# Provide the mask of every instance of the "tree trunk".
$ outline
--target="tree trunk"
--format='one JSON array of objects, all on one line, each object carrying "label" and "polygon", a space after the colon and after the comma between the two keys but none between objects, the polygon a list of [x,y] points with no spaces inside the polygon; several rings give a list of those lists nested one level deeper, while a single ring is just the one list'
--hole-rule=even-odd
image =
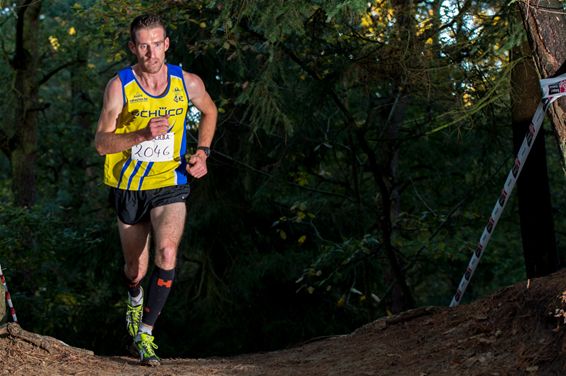
[{"label": "tree trunk", "polygon": [[13,89],[16,102],[13,114],[15,133],[10,142],[10,159],[12,171],[12,189],[16,204],[25,207],[32,206],[36,198],[35,169],[37,149],[37,127],[39,106],[38,99],[38,93],[39,85],[37,77],[38,61],[38,36],[41,1],[30,0],[18,1],[16,29],[16,40],[15,51],[11,64],[15,72],[15,84]]},{"label": "tree trunk", "polygon": [[384,237],[387,256],[393,270],[396,281],[393,285],[392,292],[393,303],[392,308],[392,313],[398,313],[414,307],[415,303],[410,290],[407,284],[402,259],[397,256],[392,240],[393,234],[401,209],[398,166],[399,162],[399,134],[401,126],[406,114],[406,109],[408,105],[408,100],[407,95],[399,85],[399,90],[397,94],[397,98],[392,108],[388,126],[385,134],[388,141],[385,149],[386,182],[389,182],[388,186],[389,194],[389,210],[384,211],[384,216],[388,222],[384,227]]},{"label": "tree trunk", "polygon": [[[385,168],[384,182],[390,195],[386,198],[389,202],[388,206],[384,205],[383,221],[384,243],[386,254],[389,260],[395,281],[392,288],[392,310],[394,314],[414,307],[415,303],[409,287],[406,282],[405,269],[402,258],[398,256],[393,240],[394,231],[401,209],[401,199],[398,168],[399,162],[400,144],[399,137],[408,106],[410,89],[405,88],[408,84],[407,72],[401,69],[391,78],[395,88],[392,96],[394,100],[386,122],[386,126],[384,134],[386,141],[383,156],[383,164]],[[401,61],[405,61],[408,57],[409,52],[415,48],[415,29],[414,4],[412,0],[396,0],[391,3],[398,14],[397,31],[397,37],[399,44],[398,53]]]},{"label": "tree trunk", "polygon": [[[563,10],[563,2],[559,0],[539,0],[530,2],[518,2],[524,25],[528,35],[535,63],[541,77],[545,78],[566,72],[566,22],[566,15]],[[558,141],[562,157],[562,163],[566,162],[566,98],[561,98],[554,103],[547,113],[551,116],[555,135]]]},{"label": "tree trunk", "polygon": [[[88,47],[77,44],[76,48],[77,50],[75,63],[69,67],[70,75],[72,112],[70,120],[70,125],[74,130],[75,134],[83,139],[83,144],[88,146],[92,137],[92,125],[95,114],[95,106],[89,95],[87,86],[85,83],[89,82],[87,64],[87,60],[89,52]],[[73,203],[71,203],[72,207],[77,208],[81,207],[88,200],[96,186],[95,181],[96,173],[92,167],[88,165],[88,161],[85,157],[85,153],[81,152],[70,156],[74,159],[70,167],[73,172],[71,175],[71,186],[67,188],[63,185],[67,189],[72,190]],[[79,170],[75,172],[75,168]]]},{"label": "tree trunk", "polygon": [[[527,277],[532,278],[547,275],[558,270],[559,262],[556,244],[550,192],[547,169],[544,129],[541,129],[533,144],[532,148],[517,182],[518,201],[521,232]],[[512,50],[512,58],[518,62],[513,69],[511,77],[511,86],[512,118],[514,151],[516,155],[529,128],[530,122],[540,100],[540,90],[538,77],[528,43],[524,43]]]}]

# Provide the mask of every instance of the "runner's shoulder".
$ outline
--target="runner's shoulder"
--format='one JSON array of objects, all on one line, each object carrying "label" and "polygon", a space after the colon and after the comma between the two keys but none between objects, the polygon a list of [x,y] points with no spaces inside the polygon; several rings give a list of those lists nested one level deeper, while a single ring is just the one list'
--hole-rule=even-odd
[{"label": "runner's shoulder", "polygon": [[117,109],[117,110],[121,110],[121,106],[123,102],[123,95],[122,84],[120,78],[116,75],[109,80],[106,87],[104,97],[106,107],[110,106]]},{"label": "runner's shoulder", "polygon": [[109,80],[107,84],[107,88],[111,88],[114,89],[117,87],[121,89],[122,83],[120,78],[119,75],[115,75]]}]

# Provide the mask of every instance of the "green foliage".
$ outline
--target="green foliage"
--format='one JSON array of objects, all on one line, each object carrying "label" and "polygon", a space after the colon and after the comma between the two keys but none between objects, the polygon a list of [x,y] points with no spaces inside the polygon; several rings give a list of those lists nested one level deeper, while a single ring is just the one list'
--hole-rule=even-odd
[{"label": "green foliage", "polygon": [[[91,330],[87,328],[94,322],[83,319],[99,312],[115,298],[116,291],[112,287],[120,277],[116,273],[120,265],[119,250],[111,248],[108,243],[112,238],[105,233],[109,225],[107,218],[97,219],[92,216],[85,221],[77,211],[37,206],[30,210],[5,205],[0,210],[0,237],[2,241],[2,266],[10,281],[13,299],[20,323],[29,330],[47,334],[88,347],[96,345],[90,337],[76,334]],[[106,321],[113,315],[102,315],[97,320]],[[107,335],[113,332],[109,331],[101,334]]]}]

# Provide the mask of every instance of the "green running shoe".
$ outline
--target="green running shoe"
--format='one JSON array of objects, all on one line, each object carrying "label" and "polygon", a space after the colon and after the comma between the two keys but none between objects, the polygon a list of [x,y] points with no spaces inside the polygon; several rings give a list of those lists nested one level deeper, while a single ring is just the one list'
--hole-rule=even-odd
[{"label": "green running shoe", "polygon": [[140,304],[135,306],[131,304],[131,300],[132,299],[128,298],[126,315],[126,324],[128,333],[131,337],[135,337],[138,331],[139,325],[142,319],[143,311],[143,289],[141,290],[142,296],[142,300]]},{"label": "green running shoe", "polygon": [[140,357],[140,361],[142,365],[153,366],[158,366],[161,364],[160,359],[155,353],[154,349],[157,349],[158,347],[153,341],[154,337],[148,334],[140,333],[138,337],[137,335],[134,340],[134,345],[138,352]]}]

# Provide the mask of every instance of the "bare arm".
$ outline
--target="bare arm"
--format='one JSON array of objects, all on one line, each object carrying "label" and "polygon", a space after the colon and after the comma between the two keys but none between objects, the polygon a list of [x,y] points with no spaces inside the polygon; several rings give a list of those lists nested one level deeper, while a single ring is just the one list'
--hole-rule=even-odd
[{"label": "bare arm", "polygon": [[95,145],[97,152],[101,155],[116,153],[126,150],[144,141],[154,139],[158,134],[163,134],[167,132],[168,124],[167,117],[153,118],[149,121],[148,126],[135,132],[120,134],[115,133],[117,126],[118,119],[123,108],[123,98],[121,82],[117,76],[109,81],[104,94],[103,107],[98,122],[97,130],[95,136]]},{"label": "bare arm", "polygon": [[[203,82],[197,75],[184,72],[184,77],[190,99],[195,106],[201,113],[201,119],[199,124],[198,139],[198,146],[210,147],[215,133],[217,120],[217,108],[206,90]],[[202,150],[198,150],[189,160],[189,173],[193,176],[199,178],[203,176],[207,173],[206,160],[206,155]]]}]

